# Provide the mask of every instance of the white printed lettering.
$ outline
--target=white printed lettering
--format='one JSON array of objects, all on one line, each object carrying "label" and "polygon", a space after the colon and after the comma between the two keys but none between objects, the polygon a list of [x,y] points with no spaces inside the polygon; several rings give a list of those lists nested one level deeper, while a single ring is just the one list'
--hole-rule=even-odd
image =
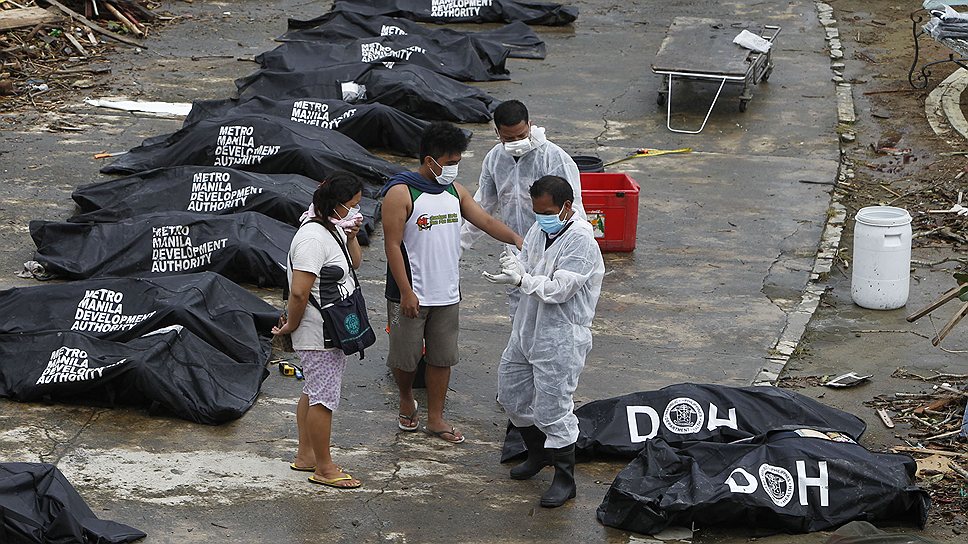
[{"label": "white printed lettering", "polygon": [[709,410],[709,420],[706,428],[711,431],[721,427],[728,427],[734,429],[738,429],[735,407],[728,410],[727,418],[723,419],[718,418],[718,407],[714,404],[710,403]]},{"label": "white printed lettering", "polygon": [[814,478],[806,477],[806,468],[804,460],[797,460],[796,464],[798,483],[798,488],[800,504],[804,506],[808,505],[807,486],[814,486],[819,488],[820,498],[820,506],[824,507],[829,506],[829,489],[827,465],[826,461],[818,461],[819,476]]},{"label": "white printed lettering", "polygon": [[[729,486],[731,492],[740,493],[751,494],[757,490],[758,484],[754,476],[743,468],[735,468],[730,474],[725,483]],[[744,486],[737,483],[734,477],[736,474],[740,474],[745,478],[747,483]]]},{"label": "white printed lettering", "polygon": [[[655,409],[648,406],[626,406],[630,438],[632,444],[644,442],[655,437],[659,429],[659,416]],[[650,432],[645,435],[641,434],[638,427],[637,415],[644,414],[648,415],[651,421]]]}]

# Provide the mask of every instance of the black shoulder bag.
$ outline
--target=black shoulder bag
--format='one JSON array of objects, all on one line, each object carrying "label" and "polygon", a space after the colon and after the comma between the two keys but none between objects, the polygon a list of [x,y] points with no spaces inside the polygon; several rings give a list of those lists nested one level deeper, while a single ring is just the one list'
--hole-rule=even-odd
[{"label": "black shoulder bag", "polygon": [[[310,296],[310,303],[321,312],[324,322],[324,333],[327,339],[332,341],[334,348],[340,348],[347,356],[359,352],[360,359],[364,359],[364,350],[375,343],[376,337],[368,319],[362,289],[347,250],[342,242],[334,231],[330,231],[340,247],[347,261],[348,269],[352,273],[356,286],[355,290],[337,301],[324,307],[320,306],[314,297]],[[341,294],[343,289],[338,283]]]}]

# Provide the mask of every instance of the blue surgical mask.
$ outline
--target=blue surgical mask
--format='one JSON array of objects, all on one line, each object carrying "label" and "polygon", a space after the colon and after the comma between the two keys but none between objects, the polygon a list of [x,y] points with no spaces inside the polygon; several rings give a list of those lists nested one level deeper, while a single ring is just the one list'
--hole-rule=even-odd
[{"label": "blue surgical mask", "polygon": [[541,229],[549,235],[554,235],[560,232],[566,224],[568,222],[559,218],[564,209],[564,204],[561,210],[556,214],[535,214],[536,221]]},{"label": "blue surgical mask", "polygon": [[439,168],[441,168],[441,174],[436,176],[436,181],[442,185],[450,185],[455,181],[458,174],[458,169],[459,165],[453,165],[441,166],[436,160],[431,157]]}]

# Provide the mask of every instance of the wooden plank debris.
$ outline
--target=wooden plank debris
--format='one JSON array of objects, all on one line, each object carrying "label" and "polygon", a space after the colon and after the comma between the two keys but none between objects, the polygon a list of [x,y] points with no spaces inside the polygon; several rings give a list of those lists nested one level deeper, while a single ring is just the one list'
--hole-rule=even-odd
[{"label": "wooden plank debris", "polygon": [[145,48],[146,46],[140,42],[115,33],[107,30],[94,23],[82,15],[65,6],[56,0],[44,0],[54,6],[65,14],[94,31],[124,43],[135,46]]},{"label": "wooden plank debris", "polygon": [[28,8],[6,10],[0,11],[0,31],[22,28],[31,27],[41,24],[55,22],[63,20],[63,17],[39,7],[26,7]]}]

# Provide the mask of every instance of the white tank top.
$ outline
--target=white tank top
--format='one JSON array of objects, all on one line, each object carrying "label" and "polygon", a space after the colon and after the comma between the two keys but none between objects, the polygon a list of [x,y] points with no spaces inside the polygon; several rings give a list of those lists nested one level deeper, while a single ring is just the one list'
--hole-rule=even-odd
[{"label": "white tank top", "polygon": [[411,278],[411,284],[421,306],[444,306],[458,303],[460,299],[459,282],[460,234],[462,222],[459,197],[456,188],[450,184],[446,190],[438,194],[425,193],[408,186],[412,198],[413,210],[405,225],[403,236],[403,253]]}]

